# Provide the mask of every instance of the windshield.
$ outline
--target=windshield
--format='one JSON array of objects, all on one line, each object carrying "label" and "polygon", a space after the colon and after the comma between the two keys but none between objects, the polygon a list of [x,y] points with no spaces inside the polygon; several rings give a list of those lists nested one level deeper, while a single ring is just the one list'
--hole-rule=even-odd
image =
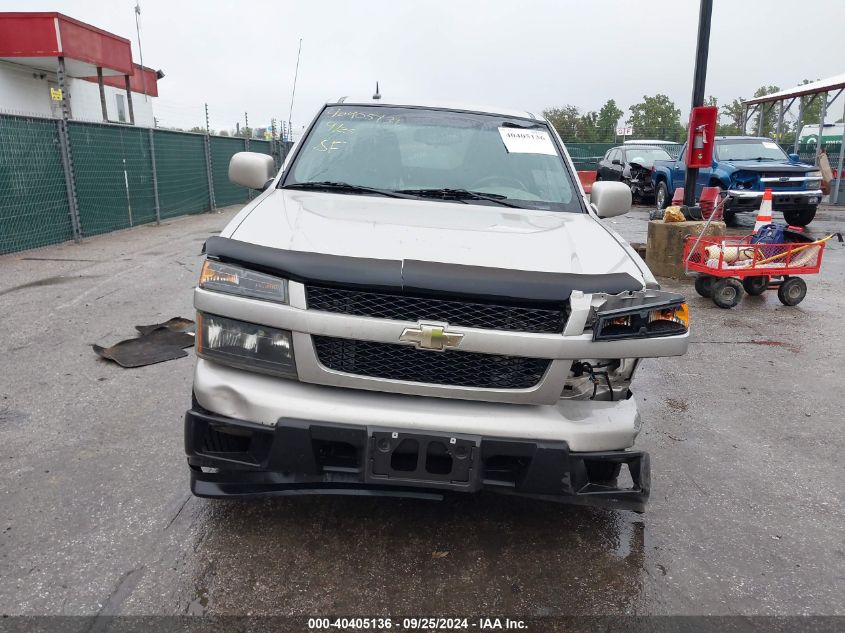
[{"label": "windshield", "polygon": [[724,161],[756,160],[769,161],[774,160],[779,161],[788,159],[784,151],[773,141],[754,139],[738,139],[734,140],[721,140],[716,142],[717,159]]},{"label": "windshield", "polygon": [[626,149],[626,157],[628,163],[652,163],[657,160],[671,160],[671,156],[664,150],[659,148],[637,148],[633,149]]},{"label": "windshield", "polygon": [[577,189],[545,123],[485,114],[383,106],[350,106],[327,106],[309,131],[281,187],[319,189],[318,185],[341,195],[397,192],[404,197],[420,197],[544,210],[582,212]]}]

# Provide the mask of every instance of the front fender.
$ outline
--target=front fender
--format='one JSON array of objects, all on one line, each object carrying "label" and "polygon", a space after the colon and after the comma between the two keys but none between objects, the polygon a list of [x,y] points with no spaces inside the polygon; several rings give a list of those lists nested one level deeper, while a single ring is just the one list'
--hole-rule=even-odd
[{"label": "front fender", "polygon": [[714,168],[712,174],[713,178],[719,180],[719,182],[727,188],[729,188],[734,175],[739,169],[728,163],[724,164],[717,164]]},{"label": "front fender", "polygon": [[672,186],[671,174],[669,170],[663,167],[656,166],[654,171],[652,173],[652,183],[655,188],[660,181],[665,181],[671,192]]}]

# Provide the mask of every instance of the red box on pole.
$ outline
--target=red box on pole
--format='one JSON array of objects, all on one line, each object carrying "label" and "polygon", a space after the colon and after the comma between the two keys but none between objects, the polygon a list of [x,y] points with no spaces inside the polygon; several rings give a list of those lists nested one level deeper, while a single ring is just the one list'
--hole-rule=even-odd
[{"label": "red box on pole", "polygon": [[718,108],[714,106],[700,106],[692,109],[689,120],[688,135],[688,150],[686,154],[686,167],[691,168],[708,168],[712,166],[714,143],[718,113]]}]

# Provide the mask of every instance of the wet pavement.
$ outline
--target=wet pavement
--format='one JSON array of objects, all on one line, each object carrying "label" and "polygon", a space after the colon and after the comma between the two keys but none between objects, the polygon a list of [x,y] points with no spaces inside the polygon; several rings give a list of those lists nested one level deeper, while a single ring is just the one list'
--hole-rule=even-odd
[{"label": "wet pavement", "polygon": [[[695,295],[690,283],[668,282],[663,286],[691,296],[693,340],[687,357],[645,361],[633,386],[646,424],[636,446],[651,452],[653,493],[646,514],[564,506],[488,495],[448,497],[445,501],[317,497],[220,502],[190,497],[182,444],[182,415],[189,405],[193,356],[130,371],[96,358],[89,344],[107,345],[135,335],[133,325],[192,315],[191,289],[198,277],[203,240],[223,227],[235,209],[0,258],[0,579],[0,614],[145,614],[424,615],[437,614],[540,616],[571,614],[845,614],[845,506],[842,493],[844,448],[842,378],[845,247],[830,244],[821,276],[808,277],[809,295],[799,307],[785,309],[771,292],[726,311]],[[630,241],[645,241],[647,211],[640,209],[609,222]],[[845,231],[845,211],[823,210],[813,225],[814,232]]]}]

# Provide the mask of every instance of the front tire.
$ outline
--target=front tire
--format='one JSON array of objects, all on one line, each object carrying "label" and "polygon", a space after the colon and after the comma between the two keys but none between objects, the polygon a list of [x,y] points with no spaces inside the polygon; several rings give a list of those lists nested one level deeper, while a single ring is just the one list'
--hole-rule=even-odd
[{"label": "front tire", "polygon": [[796,277],[789,277],[782,282],[778,289],[778,298],[785,306],[794,306],[799,304],[805,298],[807,291],[807,286],[803,279]]},{"label": "front tire", "polygon": [[798,210],[787,210],[783,211],[784,219],[789,225],[796,226],[805,227],[814,219],[817,209],[818,208],[814,206]]},{"label": "front tire", "polygon": [[735,307],[741,300],[743,292],[743,285],[738,279],[732,278],[723,278],[717,280],[713,285],[713,300],[716,305],[721,308],[727,309]]},{"label": "front tire", "polygon": [[659,181],[655,193],[655,201],[658,209],[664,209],[668,207],[671,201],[671,197],[669,195],[668,187],[665,181]]},{"label": "front tire", "polygon": [[694,286],[697,293],[704,298],[712,298],[713,294],[713,285],[716,280],[717,279],[709,275],[700,275],[695,278]]}]

